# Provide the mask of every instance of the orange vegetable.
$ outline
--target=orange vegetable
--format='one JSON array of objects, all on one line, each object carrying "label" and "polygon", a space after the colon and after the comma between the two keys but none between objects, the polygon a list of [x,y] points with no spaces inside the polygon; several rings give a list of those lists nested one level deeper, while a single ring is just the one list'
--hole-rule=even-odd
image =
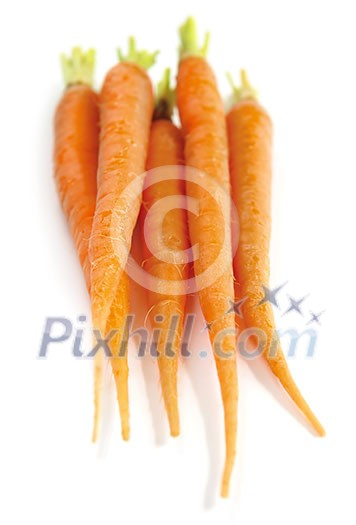
[{"label": "orange vegetable", "polygon": [[[226,456],[221,489],[221,496],[227,497],[236,451],[238,384],[237,375],[235,339],[236,335],[234,314],[228,312],[230,302],[234,297],[230,219],[231,209],[229,191],[228,149],[224,109],[222,100],[219,94],[214,75],[205,58],[207,38],[202,50],[198,48],[194,19],[189,18],[180,30],[181,41],[180,60],[177,82],[177,102],[185,140],[185,152],[186,164],[203,172],[201,184],[187,183],[186,187],[187,195],[198,202],[199,214],[188,213],[188,220],[191,245],[199,246],[199,256],[194,262],[194,269],[199,291],[200,304],[209,329],[210,340],[214,348],[214,353],[224,409],[226,452]],[[219,258],[219,277],[208,278],[206,272],[213,267]],[[217,351],[218,334],[226,333],[222,345],[223,354]]]},{"label": "orange vegetable", "polygon": [[83,270],[88,290],[90,287],[90,265],[88,255],[88,244],[91,231],[96,199],[96,183],[99,131],[99,115],[97,94],[93,91],[91,87],[94,64],[94,51],[83,54],[79,48],[74,48],[72,58],[68,59],[62,58],[66,89],[57,107],[55,117],[54,170],[54,174],[60,200],[71,231]]},{"label": "orange vegetable", "polygon": [[[92,315],[93,327],[104,334],[111,307],[116,294],[118,303],[127,302],[128,284],[119,289],[120,279],[126,279],[124,271],[131,245],[132,236],[139,212],[153,107],[153,95],[151,82],[145,70],[153,63],[156,53],[151,55],[136,50],[134,41],[131,37],[128,56],[124,56],[119,52],[120,63],[113,67],[106,76],[100,96],[100,139],[98,177],[98,191],[92,232],[89,249],[91,264],[91,281]],[[95,397],[94,440],[98,430],[102,382],[103,358],[96,361],[95,384]],[[117,321],[117,328],[122,329],[125,319],[120,317]],[[122,357],[115,362],[125,361]]]},{"label": "orange vegetable", "polygon": [[[121,278],[116,291],[106,325],[106,333],[108,333],[113,329],[118,331],[109,342],[109,346],[112,356],[110,362],[115,383],[117,399],[120,413],[122,437],[126,442],[129,438],[130,431],[129,420],[128,376],[129,371],[128,367],[127,350],[127,336],[129,335],[124,333],[125,325],[124,321],[130,312],[129,295],[129,280],[127,275],[124,271]],[[102,378],[103,369],[103,364],[102,353],[97,353],[98,358],[95,360],[96,372],[96,377]],[[100,406],[101,392],[97,391],[95,398],[99,404],[97,405],[96,414],[99,415],[100,411]],[[94,421],[93,436],[93,441],[96,442],[99,422]],[[119,355],[119,352],[124,352],[124,355]]]},{"label": "orange vegetable", "polygon": [[[88,291],[90,292],[90,267],[88,249],[96,203],[98,154],[99,144],[99,114],[97,94],[91,88],[94,65],[94,50],[83,54],[79,48],[74,48],[71,58],[62,57],[63,70],[65,82],[67,87],[57,108],[55,118],[54,173],[60,200],[72,234],[83,270]],[[117,360],[112,358],[111,362],[115,380],[121,415],[123,438],[128,439],[128,405],[127,382],[127,363],[124,359]],[[115,328],[123,315],[129,312],[128,302],[119,302],[115,296],[107,326],[107,331]],[[112,353],[119,342],[120,331],[110,343]],[[101,354],[96,354],[95,359],[95,368],[101,360]],[[126,278],[120,282],[120,288],[125,290]],[[126,297],[127,293],[122,293],[121,298]]]},{"label": "orange vegetable", "polygon": [[[172,436],[178,436],[180,427],[178,407],[177,380],[178,356],[180,347],[186,299],[184,292],[184,280],[188,278],[187,265],[182,262],[175,262],[175,255],[172,251],[181,252],[188,249],[188,237],[186,212],[183,208],[185,188],[184,180],[176,167],[184,163],[183,155],[184,143],[180,130],[170,121],[173,107],[173,93],[169,86],[169,70],[166,70],[163,80],[159,85],[156,101],[155,116],[151,129],[147,163],[148,174],[145,183],[141,216],[141,231],[144,232],[145,221],[151,212],[150,223],[152,227],[148,234],[143,236],[143,244],[144,269],[155,278],[155,285],[148,292],[149,309],[152,329],[160,331],[157,348],[159,354],[158,361],[162,391]],[[157,235],[161,236],[162,243],[171,257],[171,263],[159,257],[159,248],[152,253],[148,245],[153,244]],[[169,174],[174,177],[155,182],[155,169],[163,166],[171,166]],[[182,282],[180,295],[175,294],[171,285],[172,281],[176,283]],[[168,213],[165,208],[168,198],[170,199]],[[158,225],[164,216],[162,231]]]},{"label": "orange vegetable", "polygon": [[325,434],[324,429],[302,396],[291,375],[279,341],[274,355],[269,349],[274,349],[272,344],[276,333],[275,324],[271,304],[267,302],[260,303],[264,296],[262,285],[268,286],[270,270],[269,265],[269,252],[271,225],[270,196],[271,192],[271,160],[272,124],[269,116],[256,99],[255,92],[248,83],[245,72],[242,72],[242,87],[234,90],[237,101],[227,116],[230,157],[230,170],[233,199],[239,213],[240,233],[238,249],[234,259],[235,276],[238,282],[238,297],[249,297],[242,306],[243,314],[246,326],[262,330],[266,337],[264,355],[270,368],[290,396],[320,436]]}]

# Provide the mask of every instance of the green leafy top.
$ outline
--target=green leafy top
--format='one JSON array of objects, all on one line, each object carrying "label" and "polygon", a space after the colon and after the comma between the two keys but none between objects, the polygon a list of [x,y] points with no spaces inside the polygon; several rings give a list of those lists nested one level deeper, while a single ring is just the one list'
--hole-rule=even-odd
[{"label": "green leafy top", "polygon": [[144,69],[147,70],[154,64],[159,51],[151,53],[145,50],[137,50],[135,38],[132,35],[129,39],[128,47],[128,51],[126,55],[123,53],[121,49],[117,50],[119,62],[130,62],[140,66]]},{"label": "green leafy top", "polygon": [[170,79],[170,68],[166,68],[164,71],[163,76],[160,82],[158,83],[155,96],[155,107],[153,119],[155,120],[160,119],[171,119],[173,111],[175,104],[175,90],[171,88]]},{"label": "green leafy top", "polygon": [[233,92],[233,96],[235,103],[243,100],[257,100],[257,92],[254,87],[250,83],[246,71],[243,69],[241,69],[240,74],[240,86],[237,86],[234,82],[231,74],[227,72],[227,77]]},{"label": "green leafy top", "polygon": [[91,87],[93,83],[93,78],[95,66],[95,49],[90,49],[84,53],[80,47],[74,47],[70,56],[63,54],[60,56],[64,81],[67,87],[71,85],[80,84],[84,84]]},{"label": "green leafy top", "polygon": [[210,37],[210,33],[206,33],[204,38],[203,45],[199,48],[198,39],[197,28],[195,19],[192,17],[188,17],[186,21],[179,29],[180,40],[179,55],[180,60],[190,55],[197,56],[205,58],[207,54]]}]

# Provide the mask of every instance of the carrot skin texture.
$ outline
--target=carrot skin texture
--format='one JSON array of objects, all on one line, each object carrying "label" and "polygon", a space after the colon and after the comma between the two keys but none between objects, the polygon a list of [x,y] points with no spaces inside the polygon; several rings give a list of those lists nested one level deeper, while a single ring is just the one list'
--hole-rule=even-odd
[{"label": "carrot skin texture", "polygon": [[[151,121],[153,110],[153,92],[151,83],[147,74],[142,68],[131,63],[121,63],[114,66],[106,76],[100,96],[100,140],[98,178],[98,192],[92,234],[89,248],[91,265],[93,325],[103,331],[118,284],[124,271],[131,245],[132,233],[138,217],[141,201],[141,196]],[[131,181],[134,185],[129,192],[123,193]]]},{"label": "carrot skin texture", "polygon": [[[77,84],[67,88],[57,108],[55,118],[54,171],[56,183],[61,204],[69,225],[83,271],[88,291],[90,294],[90,266],[88,249],[96,203],[98,154],[99,144],[99,119],[98,96],[90,87],[82,84]],[[115,380],[121,417],[123,438],[127,439],[129,434],[128,407],[127,360],[123,359],[117,360],[112,358],[111,362]],[[128,313],[130,307],[125,302],[126,278],[124,274],[119,286],[119,294],[115,296],[113,305],[107,325],[107,332],[116,327],[124,312]],[[94,396],[96,406],[95,413],[99,413],[100,396],[98,388],[102,383],[103,363],[103,357],[99,352],[94,358],[94,374],[97,393]],[[110,344],[111,350],[117,345],[121,332],[117,335]],[[97,436],[97,425],[94,424],[93,442]]]},{"label": "carrot skin texture", "polygon": [[88,291],[90,287],[90,265],[88,255],[88,247],[95,207],[97,184],[96,185],[99,129],[99,120],[98,99],[96,94],[90,87],[78,84],[67,88],[58,104],[55,116],[54,171],[56,184],[61,204],[69,225],[83,271]]},{"label": "carrot skin texture", "polygon": [[127,441],[130,435],[129,414],[128,377],[129,373],[127,352],[128,350],[128,335],[124,332],[126,319],[130,311],[129,288],[129,278],[124,271],[120,280],[112,305],[106,326],[106,331],[108,334],[112,328],[118,331],[110,341],[109,345],[112,355],[110,362],[116,389],[116,394],[119,408],[121,424],[121,431],[123,440]]},{"label": "carrot skin texture", "polygon": [[272,307],[269,302],[258,305],[264,296],[262,285],[268,286],[270,273],[269,252],[271,229],[271,191],[272,161],[271,157],[272,145],[272,123],[268,114],[257,101],[251,98],[238,102],[227,115],[227,125],[229,141],[231,182],[233,199],[239,215],[240,231],[238,248],[234,260],[235,276],[238,282],[238,296],[249,298],[242,306],[246,326],[261,329],[267,337],[264,355],[271,370],[319,435],[325,435],[324,429],[302,396],[292,377],[279,341],[274,356],[269,350],[275,335],[275,325]]},{"label": "carrot skin texture", "polygon": [[[234,314],[227,313],[229,302],[234,296],[232,260],[232,252],[229,235],[224,248],[221,241],[225,235],[224,227],[230,224],[230,212],[228,156],[227,136],[223,104],[216,85],[214,74],[205,59],[192,55],[182,59],[179,65],[177,83],[177,102],[185,140],[185,152],[186,164],[204,172],[207,176],[204,181],[205,189],[190,183],[186,185],[187,195],[199,201],[199,216],[189,215],[188,221],[191,245],[199,244],[199,258],[193,263],[196,277],[212,265],[221,249],[225,249],[224,258],[226,265],[220,277],[206,287],[200,287],[199,294],[200,303],[206,322],[210,324],[209,336],[215,350],[216,335],[224,330],[228,331],[222,346],[223,352],[231,357],[225,359],[214,352],[224,409],[226,452],[226,456],[221,491],[223,498],[228,495],[230,480],[236,452],[238,385],[236,361],[236,331]],[[222,202],[216,203],[206,195],[205,188],[215,195],[217,182],[226,190]]]},{"label": "carrot skin texture", "polygon": [[[163,397],[168,417],[171,435],[176,437],[180,432],[177,383],[178,359],[182,334],[186,299],[185,294],[175,295],[169,293],[169,280],[182,281],[188,278],[188,269],[187,264],[173,263],[162,260],[150,251],[146,243],[147,240],[143,234],[143,246],[144,268],[151,275],[163,281],[164,285],[148,291],[148,303],[152,329],[159,329],[160,336],[158,342],[157,349],[159,353],[158,362]],[[181,251],[189,248],[186,211],[182,208],[182,197],[185,191],[184,181],[180,178],[154,183],[154,177],[148,172],[146,186],[143,195],[143,203],[141,217],[141,225],[147,217],[147,211],[154,205],[159,206],[167,196],[176,200],[176,209],[172,202],[172,208],[166,215],[162,227],[162,241],[170,249]],[[165,166],[178,166],[183,164],[184,146],[183,138],[179,129],[168,119],[153,120],[151,128],[147,162],[147,170]],[[170,333],[170,324],[173,316],[177,316],[177,324],[174,335]],[[156,208],[155,214],[164,216],[165,212]],[[172,346],[168,354],[166,345],[169,340]],[[155,321],[157,316],[162,316],[164,320],[160,322]],[[152,234],[161,234],[155,229]]]}]

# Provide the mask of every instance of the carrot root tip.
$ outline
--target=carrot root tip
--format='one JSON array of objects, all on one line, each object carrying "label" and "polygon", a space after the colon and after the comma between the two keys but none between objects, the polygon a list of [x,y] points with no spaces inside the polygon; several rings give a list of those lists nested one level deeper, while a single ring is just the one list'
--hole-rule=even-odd
[{"label": "carrot root tip", "polygon": [[128,428],[123,428],[122,431],[122,439],[125,441],[129,441],[130,433],[130,429]]},{"label": "carrot root tip", "polygon": [[94,427],[92,433],[92,443],[96,444],[98,437],[98,431],[95,424],[94,423]]},{"label": "carrot root tip", "polygon": [[228,498],[229,494],[229,485],[227,484],[222,484],[221,491],[221,497],[224,498]]},{"label": "carrot root tip", "polygon": [[171,437],[178,437],[180,434],[180,429],[179,420],[172,422],[171,420],[170,423],[170,433]]}]

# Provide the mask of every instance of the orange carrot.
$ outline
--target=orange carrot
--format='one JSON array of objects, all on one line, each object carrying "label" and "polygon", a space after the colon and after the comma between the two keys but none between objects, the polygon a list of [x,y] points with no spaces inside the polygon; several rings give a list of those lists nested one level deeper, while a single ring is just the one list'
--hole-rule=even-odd
[{"label": "orange carrot", "polygon": [[242,71],[242,88],[236,89],[233,85],[236,103],[227,115],[227,122],[230,156],[230,169],[233,199],[239,213],[240,233],[238,249],[234,259],[235,276],[238,282],[238,296],[249,297],[242,306],[243,315],[247,326],[262,330],[266,337],[264,355],[270,368],[295,403],[320,436],[325,434],[324,429],[302,396],[291,375],[279,341],[273,353],[273,343],[276,332],[271,304],[267,302],[261,303],[264,295],[262,286],[269,286],[269,251],[271,224],[270,197],[271,189],[271,160],[272,126],[270,117],[258,102],[254,91],[247,81],[246,73]]},{"label": "orange carrot", "polygon": [[[185,306],[184,280],[188,278],[187,272],[188,268],[184,262],[176,262],[177,257],[174,252],[182,253],[188,249],[187,217],[182,205],[185,188],[184,180],[180,175],[178,166],[184,163],[183,156],[184,143],[180,130],[172,123],[171,118],[174,102],[174,94],[169,85],[169,70],[165,70],[164,80],[159,84],[156,99],[155,116],[151,128],[147,165],[148,173],[145,180],[141,218],[141,232],[145,232],[144,226],[146,218],[152,214],[150,221],[151,228],[143,239],[144,269],[155,278],[155,284],[148,292],[149,309],[152,328],[160,333],[157,343],[158,361],[162,391],[172,436],[179,435],[179,420],[177,386],[178,355],[183,325]],[[166,258],[160,259],[159,248],[150,250],[147,241],[152,242],[157,234],[173,261],[168,262]],[[155,182],[155,169],[164,166],[170,166],[170,178]],[[175,283],[181,282],[181,294],[177,295],[171,289],[171,281]],[[164,218],[162,229],[154,226]],[[169,199],[169,211],[165,210],[166,199]]]},{"label": "orange carrot", "polygon": [[88,256],[88,244],[91,232],[93,216],[95,211],[97,166],[99,131],[99,115],[97,94],[91,88],[94,64],[94,51],[91,50],[84,54],[79,48],[74,48],[71,58],[62,57],[64,79],[67,87],[57,107],[55,117],[54,174],[60,200],[71,231],[83,270],[88,290],[90,289],[90,266]]},{"label": "orange carrot", "polygon": [[[208,38],[202,49],[198,49],[195,22],[190,17],[180,30],[181,41],[180,60],[177,83],[177,102],[185,140],[185,152],[186,164],[203,172],[200,184],[187,183],[186,187],[187,195],[198,203],[200,212],[196,215],[188,214],[188,220],[191,246],[199,245],[199,257],[193,262],[199,293],[200,304],[207,324],[214,353],[224,409],[226,454],[221,490],[222,497],[228,496],[230,482],[236,451],[237,417],[238,385],[236,364],[235,331],[235,321],[233,313],[228,313],[229,303],[234,297],[230,216],[231,210],[229,191],[228,148],[223,102],[219,94],[214,75],[205,58]],[[225,334],[221,351],[217,351],[221,334]],[[214,267],[213,278],[208,278],[209,272]]]},{"label": "orange carrot", "polygon": [[[109,343],[109,347],[112,355],[110,362],[116,388],[116,394],[120,413],[122,437],[126,442],[129,438],[130,431],[129,420],[128,376],[129,371],[128,367],[127,350],[127,338],[128,334],[125,333],[125,320],[130,313],[129,294],[129,280],[127,275],[124,271],[118,285],[116,293],[113,300],[106,326],[107,335],[112,330],[118,330]],[[103,361],[101,352],[95,355],[96,375],[100,377],[99,382],[101,382]],[[93,442],[96,442],[99,422],[93,426]],[[96,414],[99,414],[101,394],[98,390],[96,398],[98,404]]]},{"label": "orange carrot", "polygon": [[[62,56],[62,63],[64,78],[67,87],[57,108],[55,118],[55,141],[54,150],[55,178],[60,198],[64,212],[69,224],[83,270],[88,291],[90,292],[90,269],[88,248],[95,209],[97,186],[96,182],[97,174],[99,139],[99,114],[97,94],[91,89],[94,66],[94,50],[84,53],[78,48],[74,48],[71,57]],[[127,375],[127,361],[113,359],[111,362],[116,385],[122,424],[122,431],[124,439],[128,439],[128,414]],[[106,331],[113,329],[117,326],[117,319],[121,321],[123,308],[127,314],[129,309],[128,304],[118,302],[115,296]],[[120,330],[109,344],[113,353],[121,336]],[[119,287],[124,288],[126,283],[123,279]],[[98,353],[95,357],[95,366],[99,357]]]},{"label": "orange carrot", "polygon": [[[124,287],[126,291],[119,294],[118,286],[122,278],[130,249],[133,230],[139,213],[151,121],[153,110],[153,95],[151,82],[145,70],[153,64],[156,54],[136,51],[134,40],[131,37],[128,56],[124,56],[119,52],[120,63],[113,67],[106,76],[100,96],[100,136],[97,201],[89,250],[91,265],[91,277],[92,319],[94,328],[104,334],[111,307],[116,294],[118,302],[127,302],[127,282]],[[95,410],[93,439],[95,440],[98,430],[102,381],[103,358],[96,361],[94,393],[95,399]],[[119,329],[123,324],[125,319],[117,319]],[[124,361],[122,356],[116,362]]]}]

